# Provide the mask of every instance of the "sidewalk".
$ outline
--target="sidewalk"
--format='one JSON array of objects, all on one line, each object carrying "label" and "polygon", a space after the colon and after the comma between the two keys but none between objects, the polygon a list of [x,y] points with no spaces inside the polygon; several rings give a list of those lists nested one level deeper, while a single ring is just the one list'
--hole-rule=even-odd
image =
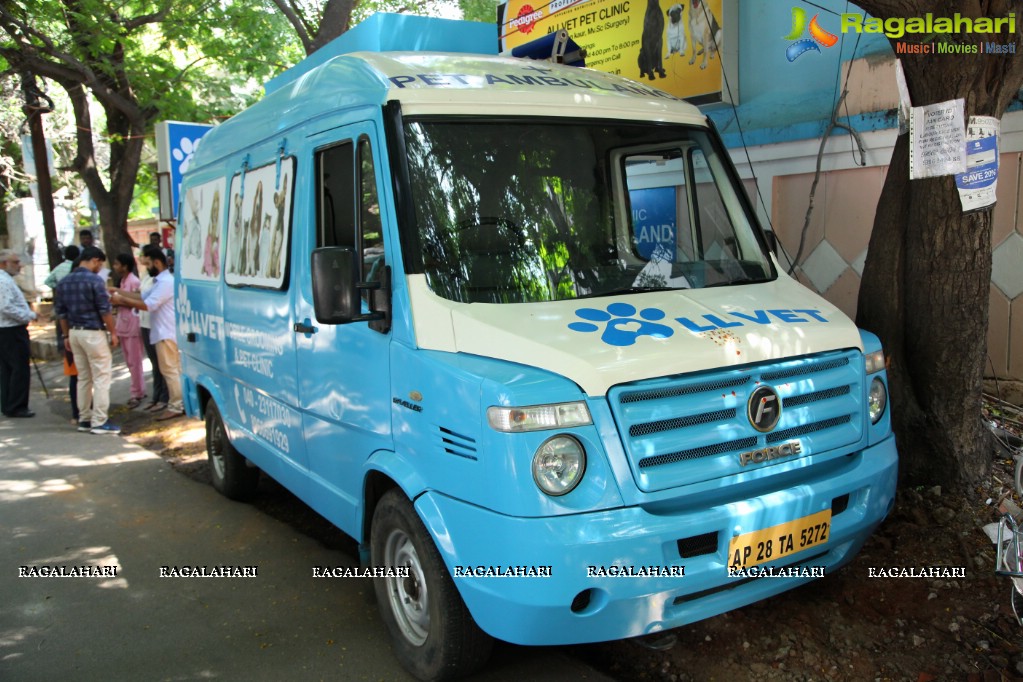
[{"label": "sidewalk", "polygon": [[[175,472],[163,459],[118,437],[78,433],[71,424],[64,377],[58,361],[38,364],[52,397],[47,401],[34,370],[30,407],[38,414],[34,419],[0,419],[0,592],[5,598],[0,614],[0,680],[158,680],[209,679],[231,680],[410,679],[395,661],[367,579],[313,579],[313,566],[355,566],[357,557],[327,548],[250,506],[229,501],[210,488]],[[500,644],[481,680],[601,680],[608,679],[555,648],[529,648]],[[256,577],[210,578],[161,577],[161,567],[180,568],[188,566],[255,568]],[[128,396],[128,374],[121,364],[116,369],[111,404],[123,404]],[[106,572],[95,577],[18,577],[60,571]]]}]

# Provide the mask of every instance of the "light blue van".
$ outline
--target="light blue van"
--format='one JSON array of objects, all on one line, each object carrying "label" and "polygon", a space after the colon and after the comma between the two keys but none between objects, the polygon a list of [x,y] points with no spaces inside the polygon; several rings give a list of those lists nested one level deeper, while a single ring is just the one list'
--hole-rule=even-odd
[{"label": "light blue van", "polygon": [[[881,345],[830,304],[785,275],[771,250],[716,133],[696,108],[652,88],[588,69],[465,53],[355,51],[317,59],[278,79],[265,99],[206,135],[184,179],[177,249],[177,310],[187,412],[204,419],[214,487],[233,499],[251,497],[263,471],[359,542],[365,567],[374,568],[379,605],[401,663],[422,680],[465,674],[486,662],[492,637],[530,646],[624,639],[683,626],[795,587],[847,564],[893,505],[897,466]],[[430,45],[466,46],[451,36],[481,35],[472,25],[423,20]]]}]

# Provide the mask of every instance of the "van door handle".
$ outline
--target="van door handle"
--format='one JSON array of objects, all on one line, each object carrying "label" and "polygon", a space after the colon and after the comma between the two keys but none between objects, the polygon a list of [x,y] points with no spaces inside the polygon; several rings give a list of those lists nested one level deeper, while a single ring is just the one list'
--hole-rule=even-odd
[{"label": "van door handle", "polygon": [[293,326],[293,332],[304,334],[308,336],[314,334],[318,331],[318,328],[312,325],[310,319],[307,318],[301,322],[296,322]]}]

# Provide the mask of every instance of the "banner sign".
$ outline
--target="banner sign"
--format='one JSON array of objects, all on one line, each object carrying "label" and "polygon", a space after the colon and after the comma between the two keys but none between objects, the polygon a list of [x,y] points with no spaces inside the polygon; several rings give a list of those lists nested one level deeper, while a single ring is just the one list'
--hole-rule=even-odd
[{"label": "banner sign", "polygon": [[207,124],[191,123],[171,121],[157,122],[155,127],[157,150],[157,173],[170,173],[170,181],[173,205],[172,212],[175,219],[179,217],[180,185],[183,173],[187,170],[193,155],[198,148],[201,137],[214,126]]},{"label": "banner sign", "polygon": [[[734,55],[735,33],[724,28],[735,25],[735,4],[727,0],[687,0],[683,2],[651,0],[553,0],[546,4],[533,0],[509,0],[498,7],[499,48],[502,53],[561,29],[586,51],[585,66],[636,80],[697,104],[725,101],[721,53],[726,46],[731,50],[725,55]],[[737,91],[737,78],[732,67],[728,72],[733,91]],[[734,64],[734,58],[725,60]]]}]

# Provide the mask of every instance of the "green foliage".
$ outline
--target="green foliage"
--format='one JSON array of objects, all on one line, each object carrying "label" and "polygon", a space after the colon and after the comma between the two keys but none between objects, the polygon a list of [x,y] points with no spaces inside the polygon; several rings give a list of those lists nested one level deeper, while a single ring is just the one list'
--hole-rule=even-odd
[{"label": "green foliage", "polygon": [[[134,169],[134,163],[118,163],[127,148],[128,120],[143,120],[148,135],[157,120],[181,120],[207,122],[233,115],[259,98],[262,81],[300,60],[304,51],[287,21],[268,1],[234,0],[13,0],[0,4],[0,70],[28,69],[51,80],[38,80],[38,85],[60,104],[70,102],[63,89],[84,85],[90,96],[91,148],[82,148],[73,131],[64,135],[53,114],[45,116],[47,131],[63,164],[84,153],[89,166],[100,169],[99,180],[112,190],[112,176],[123,169]],[[0,166],[21,158],[16,136],[9,135],[25,117],[20,111],[22,100],[19,90],[14,98],[5,96],[0,104],[0,129],[4,132],[0,155]],[[148,217],[154,185],[151,169],[140,168],[131,214]],[[151,137],[144,157],[153,157]]]},{"label": "green foliage", "polygon": [[458,5],[465,20],[486,23],[492,23],[496,24],[497,8],[501,3],[499,0],[458,0]]}]

